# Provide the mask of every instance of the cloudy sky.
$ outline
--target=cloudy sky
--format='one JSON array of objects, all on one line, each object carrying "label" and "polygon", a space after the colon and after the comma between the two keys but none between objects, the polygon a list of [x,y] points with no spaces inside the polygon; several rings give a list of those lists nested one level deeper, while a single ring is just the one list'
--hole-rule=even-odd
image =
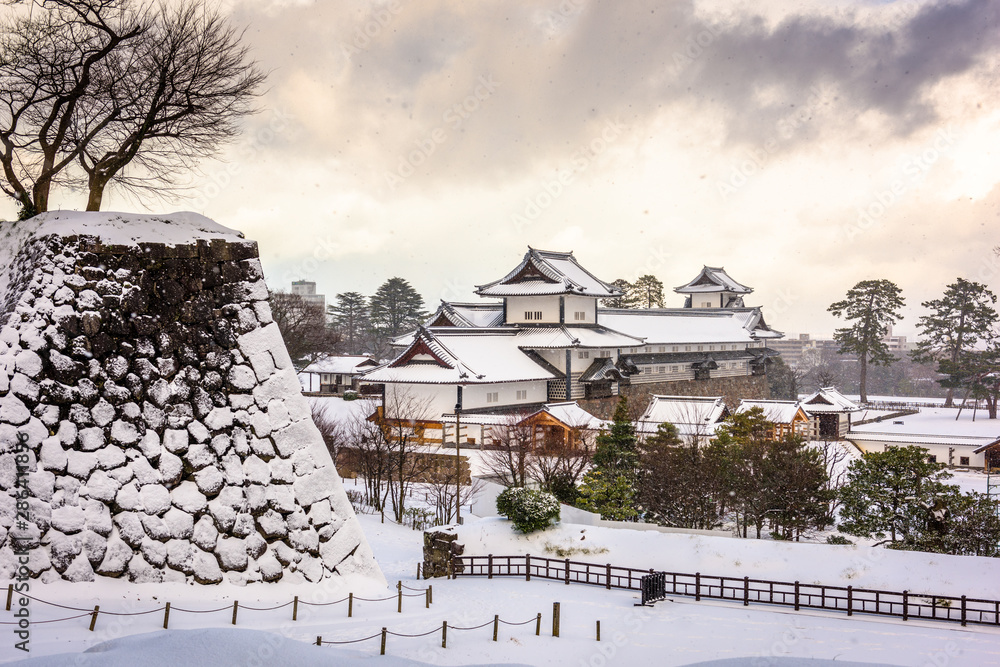
[{"label": "cloudy sky", "polygon": [[[790,333],[830,334],[838,322],[825,309],[859,279],[887,278],[899,284],[908,300],[907,318],[896,331],[913,334],[920,301],[935,297],[958,276],[985,282],[999,292],[1000,198],[1000,4],[993,0],[854,2],[839,1],[441,0],[228,0],[223,9],[241,26],[262,67],[271,71],[261,113],[249,121],[243,140],[225,151],[222,160],[205,163],[197,185],[175,201],[147,203],[155,211],[196,210],[259,241],[269,284],[280,288],[299,278],[315,280],[328,297],[350,289],[370,294],[389,276],[408,278],[433,309],[439,299],[477,300],[472,287],[498,278],[519,261],[527,246],[574,251],[579,260],[604,280],[654,273],[669,287],[687,283],[705,264],[725,267],[734,278],[756,288],[748,303],[763,306],[771,325]],[[112,199],[106,208],[137,208],[136,202]]]}]

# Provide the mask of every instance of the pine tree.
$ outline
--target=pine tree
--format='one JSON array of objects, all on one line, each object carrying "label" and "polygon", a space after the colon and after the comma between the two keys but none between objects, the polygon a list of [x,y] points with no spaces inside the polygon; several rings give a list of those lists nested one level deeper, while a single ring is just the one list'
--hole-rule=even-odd
[{"label": "pine tree", "polygon": [[911,353],[911,357],[919,363],[939,362],[939,371],[950,376],[940,383],[948,389],[945,406],[952,406],[954,389],[962,385],[962,377],[967,371],[966,357],[972,353],[978,345],[991,339],[998,316],[993,306],[997,300],[996,296],[983,284],[958,278],[956,282],[948,286],[941,298],[921,303],[932,312],[919,318],[917,325],[923,337]]},{"label": "pine tree", "polygon": [[369,301],[369,313],[372,330],[379,348],[378,352],[383,352],[389,340],[416,328],[426,316],[423,307],[423,299],[407,281],[394,276],[381,285]]},{"label": "pine tree", "polygon": [[638,502],[647,521],[653,521],[661,525],[697,529],[712,529],[720,524],[719,504],[716,499],[718,495],[718,478],[714,462],[697,442],[687,444],[681,440],[674,425],[665,423],[659,425],[657,433],[646,439],[640,448],[639,463]]},{"label": "pine tree", "polygon": [[328,313],[332,318],[334,326],[340,333],[342,341],[348,354],[359,354],[366,351],[362,349],[366,341],[366,335],[369,328],[368,299],[358,292],[344,292],[336,295],[336,304],[328,306]]},{"label": "pine tree", "polygon": [[601,514],[602,518],[613,520],[634,520],[639,517],[636,505],[636,490],[638,455],[636,445],[637,441],[634,425],[630,419],[626,396],[621,396],[615,410],[610,428],[601,431],[596,440],[596,446],[591,469],[584,476],[580,489],[580,506],[584,509]]},{"label": "pine tree", "polygon": [[634,294],[633,287],[627,280],[619,278],[613,281],[611,285],[621,291],[621,295],[619,296],[602,299],[602,306],[609,308],[625,308],[629,309],[638,307]]},{"label": "pine tree", "polygon": [[664,308],[664,287],[662,282],[654,276],[648,274],[639,277],[635,282],[630,285],[629,293],[632,301],[635,305],[631,307],[642,308]]},{"label": "pine tree", "polygon": [[952,489],[942,481],[951,477],[942,464],[929,462],[925,449],[914,446],[903,447],[888,447],[883,452],[867,452],[862,458],[851,463],[845,485],[839,490],[842,503],[840,511],[841,523],[838,528],[842,532],[861,537],[874,538],[893,543],[910,541],[922,531],[924,508],[933,507],[935,496]]},{"label": "pine tree", "polygon": [[885,338],[888,334],[891,324],[903,318],[899,311],[904,304],[900,288],[887,279],[861,281],[848,291],[845,299],[831,304],[827,310],[854,323],[849,327],[836,330],[834,336],[839,345],[839,353],[853,353],[858,356],[860,369],[859,389],[861,402],[867,402],[867,365],[888,365],[897,359],[890,354]]}]

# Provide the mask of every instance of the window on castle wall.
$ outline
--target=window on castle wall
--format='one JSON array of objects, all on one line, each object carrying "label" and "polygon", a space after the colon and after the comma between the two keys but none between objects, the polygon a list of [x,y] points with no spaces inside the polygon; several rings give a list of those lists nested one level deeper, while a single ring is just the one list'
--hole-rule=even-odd
[{"label": "window on castle wall", "polygon": [[498,392],[488,392],[486,395],[486,399],[487,403],[494,403],[498,402]]},{"label": "window on castle wall", "polygon": [[589,359],[589,351],[578,351],[578,358],[581,359]]},{"label": "window on castle wall", "polygon": [[517,390],[516,395],[517,400],[526,400],[527,398],[527,390]]},{"label": "window on castle wall", "polygon": [[584,321],[587,319],[586,316],[586,312],[580,311],[575,311],[574,314],[574,319],[578,321]]},{"label": "window on castle wall", "polygon": [[964,466],[968,466],[970,462],[970,458],[968,457],[960,457],[959,462],[960,460],[960,465]]}]

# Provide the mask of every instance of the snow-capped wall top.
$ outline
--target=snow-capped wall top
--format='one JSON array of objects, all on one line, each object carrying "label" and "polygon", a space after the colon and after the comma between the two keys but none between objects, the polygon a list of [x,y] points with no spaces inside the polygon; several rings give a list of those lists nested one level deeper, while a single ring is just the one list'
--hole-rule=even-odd
[{"label": "snow-capped wall top", "polygon": [[165,214],[144,214],[104,211],[94,212],[64,211],[59,210],[43,213],[24,221],[4,223],[4,227],[9,225],[18,230],[22,229],[35,236],[54,234],[61,236],[75,236],[82,235],[98,237],[105,245],[132,245],[140,242],[159,243],[174,245],[194,243],[196,239],[220,239],[235,241],[245,238],[241,232],[223,226],[202,215],[188,211]]}]

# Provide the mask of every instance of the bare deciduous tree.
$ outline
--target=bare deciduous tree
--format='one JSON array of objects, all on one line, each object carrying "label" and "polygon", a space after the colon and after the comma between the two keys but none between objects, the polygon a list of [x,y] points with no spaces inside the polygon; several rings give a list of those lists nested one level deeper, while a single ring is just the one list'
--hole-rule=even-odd
[{"label": "bare deciduous tree", "polygon": [[252,110],[252,102],[265,77],[240,43],[241,34],[218,14],[193,1],[178,5],[146,3],[141,0],[7,0],[15,8],[0,27],[0,166],[3,170],[2,191],[19,202],[22,218],[48,210],[53,184],[88,191],[88,210],[99,210],[106,187],[114,181],[131,190],[171,184],[180,172],[237,135],[239,121]]},{"label": "bare deciduous tree", "polygon": [[322,308],[309,303],[299,295],[278,290],[270,292],[269,301],[272,316],[281,333],[296,370],[300,370],[312,362],[335,353],[340,341],[339,333],[327,322]]},{"label": "bare deciduous tree", "polygon": [[532,427],[524,423],[525,413],[513,413],[504,416],[501,422],[490,427],[480,458],[485,469],[502,484],[507,487],[522,487],[526,485],[530,465],[529,460],[532,455]]}]

